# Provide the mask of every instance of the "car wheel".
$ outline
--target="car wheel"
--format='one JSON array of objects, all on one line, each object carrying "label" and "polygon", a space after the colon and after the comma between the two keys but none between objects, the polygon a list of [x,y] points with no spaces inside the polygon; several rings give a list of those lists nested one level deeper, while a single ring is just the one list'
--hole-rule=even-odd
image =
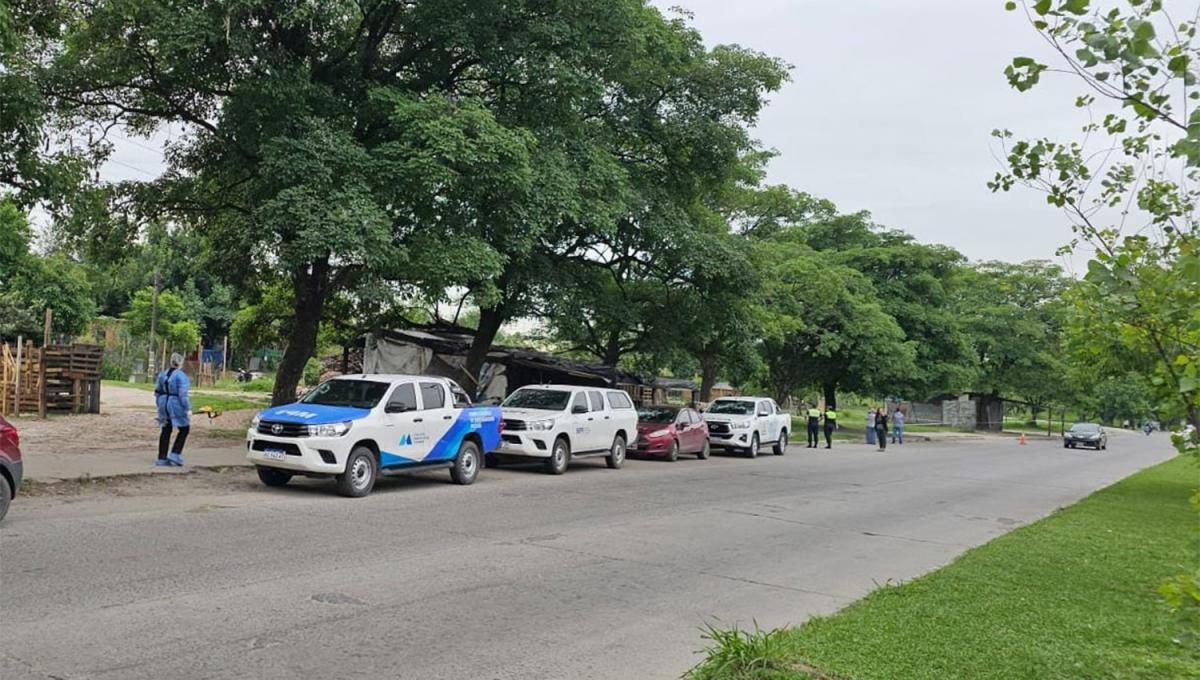
[{"label": "car wheel", "polygon": [[749,457],[752,458],[757,458],[759,451],[760,444],[759,443],[759,437],[757,433],[754,433],[751,440],[750,447],[746,450]]},{"label": "car wheel", "polygon": [[781,430],[780,436],[773,449],[774,455],[781,456],[785,454],[788,441],[787,430]]},{"label": "car wheel", "polygon": [[266,486],[276,488],[286,486],[292,477],[291,473],[278,469],[259,466],[257,469],[257,473],[260,480]]},{"label": "car wheel", "polygon": [[377,466],[374,454],[369,448],[361,446],[353,449],[347,460],[345,472],[336,477],[338,493],[347,497],[363,497],[371,493],[377,477]]},{"label": "car wheel", "polygon": [[611,469],[620,469],[624,463],[626,452],[626,443],[624,437],[618,433],[615,437],[612,445],[610,449],[610,453],[606,458],[607,467]]},{"label": "car wheel", "polygon": [[0,520],[3,520],[11,504],[12,496],[12,490],[8,480],[4,475],[0,475]]},{"label": "car wheel", "polygon": [[1106,442],[1102,444],[1100,448],[1103,450],[1106,450],[1107,448],[1107,444]]},{"label": "car wheel", "polygon": [[570,445],[565,437],[561,437],[556,440],[552,449],[551,456],[545,460],[544,465],[545,471],[554,475],[562,475],[568,469],[570,458]]},{"label": "car wheel", "polygon": [[710,452],[710,444],[707,439],[704,443],[703,447],[697,455],[699,460],[705,460],[709,458]]},{"label": "car wheel", "polygon": [[471,441],[465,439],[461,445],[450,471],[452,480],[457,484],[464,485],[470,485],[475,481],[478,475],[481,454],[478,445]]},{"label": "car wheel", "polygon": [[679,445],[678,441],[673,441],[666,457],[666,460],[670,462],[677,462],[679,455]]}]

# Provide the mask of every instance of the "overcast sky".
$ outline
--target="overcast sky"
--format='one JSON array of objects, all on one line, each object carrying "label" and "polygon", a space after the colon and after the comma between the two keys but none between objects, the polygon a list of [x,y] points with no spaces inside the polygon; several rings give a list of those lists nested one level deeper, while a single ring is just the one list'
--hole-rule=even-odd
[{"label": "overcast sky", "polygon": [[[1018,135],[1076,138],[1083,120],[1072,105],[1080,85],[1059,75],[1030,93],[1018,94],[1007,85],[1001,71],[1014,55],[1046,56],[1046,48],[1021,15],[1005,12],[1002,0],[737,0],[652,0],[665,10],[676,5],[694,12],[694,24],[710,44],[735,43],[778,57],[793,65],[792,80],[773,97],[755,132],[764,145],[781,153],[771,166],[769,179],[834,201],[844,211],[869,210],[880,224],[908,231],[924,241],[950,244],[972,259],[1054,259],[1054,251],[1072,238],[1066,220],[1039,195],[1023,189],[993,196],[985,184],[997,170],[989,131],[1000,126],[1012,129]],[[116,152],[103,171],[108,179],[147,179],[162,171],[162,155],[154,141],[118,141]]]},{"label": "overcast sky", "polygon": [[947,243],[973,259],[1055,259],[1054,251],[1072,238],[1066,220],[1039,195],[1025,190],[993,195],[985,185],[999,167],[993,157],[990,131],[1007,127],[1019,136],[1074,138],[1085,121],[1073,106],[1081,85],[1058,75],[1024,95],[1009,88],[1002,69],[1016,55],[1048,57],[1046,48],[1022,14],[1005,12],[1003,0],[740,0],[654,0],[662,9],[679,6],[694,12],[694,23],[709,44],[736,43],[782,59],[793,66],[791,82],[772,98],[757,127],[757,138],[781,154],[770,167],[769,179],[834,201],[842,211],[869,210],[880,224],[910,232],[923,241]]}]

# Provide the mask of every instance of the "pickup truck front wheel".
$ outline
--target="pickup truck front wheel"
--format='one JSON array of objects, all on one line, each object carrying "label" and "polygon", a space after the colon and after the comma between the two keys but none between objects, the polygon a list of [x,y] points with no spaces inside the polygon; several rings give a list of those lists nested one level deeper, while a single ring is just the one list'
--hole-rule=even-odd
[{"label": "pickup truck front wheel", "polygon": [[478,475],[481,455],[478,445],[471,441],[463,441],[450,472],[452,480],[456,483],[462,485],[470,485],[475,481]]},{"label": "pickup truck front wheel", "polygon": [[371,493],[377,477],[377,468],[374,454],[369,448],[361,446],[353,449],[347,461],[345,472],[336,478],[338,492],[342,495],[348,497],[362,497]]},{"label": "pickup truck front wheel", "polygon": [[624,437],[618,433],[615,437],[608,456],[606,458],[607,467],[611,469],[618,469],[622,467],[626,456],[626,443]]},{"label": "pickup truck front wheel", "polygon": [[750,446],[746,449],[747,453],[750,458],[757,458],[760,446],[760,442],[758,434],[754,433],[751,439]]},{"label": "pickup truck front wheel", "polygon": [[570,458],[570,446],[565,437],[560,437],[555,442],[550,457],[545,460],[544,465],[546,472],[555,475],[561,475],[565,473],[569,464]]}]

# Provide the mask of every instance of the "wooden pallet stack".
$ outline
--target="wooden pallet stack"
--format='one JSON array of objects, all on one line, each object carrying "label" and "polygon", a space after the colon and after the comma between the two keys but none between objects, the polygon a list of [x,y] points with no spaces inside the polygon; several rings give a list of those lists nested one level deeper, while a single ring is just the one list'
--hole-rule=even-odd
[{"label": "wooden pallet stack", "polygon": [[49,413],[99,413],[101,368],[103,359],[103,347],[96,345],[51,345],[41,348],[35,347],[32,342],[26,342],[23,347],[5,344],[0,355],[0,413],[11,416],[20,413],[36,413],[43,418]]}]

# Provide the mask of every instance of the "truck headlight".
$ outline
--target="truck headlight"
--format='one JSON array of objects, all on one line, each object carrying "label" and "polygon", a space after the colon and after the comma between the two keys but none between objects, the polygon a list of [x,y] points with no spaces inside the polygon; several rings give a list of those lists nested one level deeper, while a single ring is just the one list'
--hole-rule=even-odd
[{"label": "truck headlight", "polygon": [[250,427],[253,428],[257,428],[257,427],[261,421],[261,413],[256,413],[250,422]]},{"label": "truck headlight", "polygon": [[308,435],[314,437],[337,437],[345,435],[350,429],[352,423],[349,421],[346,422],[316,425],[308,425]]},{"label": "truck headlight", "polygon": [[731,423],[731,428],[737,430],[744,429],[748,429],[751,427],[751,423],[748,421],[744,421],[740,422],[735,422]]},{"label": "truck headlight", "polygon": [[528,429],[532,431],[549,431],[553,429],[554,424],[554,420],[541,420],[539,421],[533,421],[528,424]]}]

